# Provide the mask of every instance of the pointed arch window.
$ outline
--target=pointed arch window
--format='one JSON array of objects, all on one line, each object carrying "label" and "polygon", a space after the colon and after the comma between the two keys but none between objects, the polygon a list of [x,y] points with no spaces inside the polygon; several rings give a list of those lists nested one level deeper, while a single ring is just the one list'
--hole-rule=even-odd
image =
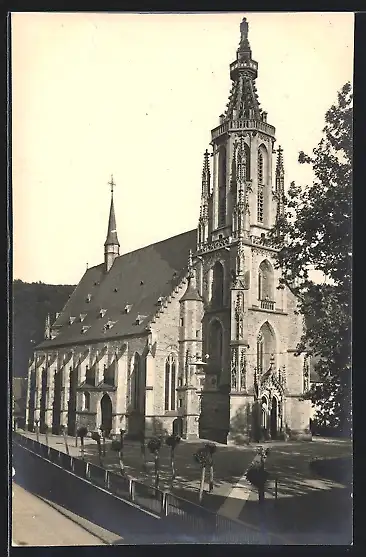
[{"label": "pointed arch window", "polygon": [[258,273],[258,300],[262,301],[266,300],[273,301],[273,269],[270,263],[266,260],[261,262]]},{"label": "pointed arch window", "polygon": [[135,352],[132,362],[132,395],[131,399],[132,405],[134,410],[140,410],[141,408],[141,358],[139,354]]},{"label": "pointed arch window", "polygon": [[220,375],[222,370],[223,356],[223,329],[221,323],[216,319],[211,322],[209,330],[209,347],[209,364],[211,371],[216,373],[216,374]]},{"label": "pointed arch window", "polygon": [[219,169],[218,176],[218,226],[224,226],[226,221],[226,181],[227,169],[226,164],[227,156],[226,147],[222,146],[219,151],[219,158],[218,165]]},{"label": "pointed arch window", "polygon": [[258,335],[257,340],[257,370],[259,375],[268,372],[275,364],[276,343],[275,338],[274,331],[266,321],[262,326]]},{"label": "pointed arch window", "polygon": [[165,411],[172,411],[176,410],[176,399],[177,377],[176,361],[173,354],[170,354],[165,362]]},{"label": "pointed arch window", "polygon": [[224,270],[222,265],[220,262],[216,262],[213,268],[212,294],[212,305],[215,307],[222,307],[224,299]]},{"label": "pointed arch window", "polygon": [[250,150],[249,146],[245,143],[244,145],[245,163],[245,180],[250,180],[251,178],[251,174],[250,155]]},{"label": "pointed arch window", "polygon": [[83,393],[82,409],[85,411],[90,411],[90,406],[91,400],[90,393],[86,391]]}]

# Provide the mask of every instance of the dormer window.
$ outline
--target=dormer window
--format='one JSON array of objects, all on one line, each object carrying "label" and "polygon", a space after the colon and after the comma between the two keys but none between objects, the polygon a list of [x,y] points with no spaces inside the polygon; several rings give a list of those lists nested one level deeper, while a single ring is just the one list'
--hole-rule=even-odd
[{"label": "dormer window", "polygon": [[57,319],[60,315],[61,313],[60,312],[56,312],[55,318]]},{"label": "dormer window", "polygon": [[103,329],[104,333],[105,332],[110,329],[114,326],[116,322],[112,321],[109,320],[104,326]]},{"label": "dormer window", "polygon": [[59,331],[51,330],[50,335],[50,339],[52,340],[56,338],[59,333]]},{"label": "dormer window", "polygon": [[80,322],[83,322],[87,314],[80,314],[80,317],[79,315]]},{"label": "dormer window", "polygon": [[75,319],[75,317],[71,316],[69,318],[69,325],[72,325],[74,323]]},{"label": "dormer window", "polygon": [[107,311],[106,309],[100,309],[99,314],[99,315],[102,319],[105,315]]},{"label": "dormer window", "polygon": [[92,298],[91,294],[88,294],[86,298],[86,302],[89,303],[90,303]]},{"label": "dormer window", "polygon": [[136,324],[139,325],[143,322],[146,317],[147,316],[142,315],[138,315],[136,318]]},{"label": "dormer window", "polygon": [[161,306],[163,304],[164,300],[165,299],[161,296],[160,296],[157,301],[157,305]]},{"label": "dormer window", "polygon": [[89,330],[90,326],[83,326],[81,330],[81,333],[84,334]]},{"label": "dormer window", "polygon": [[126,304],[125,308],[124,309],[125,313],[129,313],[131,311],[132,305],[130,304]]}]

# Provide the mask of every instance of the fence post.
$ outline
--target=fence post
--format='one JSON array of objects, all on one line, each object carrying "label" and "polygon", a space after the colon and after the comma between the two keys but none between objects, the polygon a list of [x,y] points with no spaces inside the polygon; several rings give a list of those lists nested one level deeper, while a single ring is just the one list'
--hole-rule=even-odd
[{"label": "fence post", "polygon": [[134,480],[130,479],[129,480],[129,496],[131,501],[134,502],[135,500],[135,485]]},{"label": "fence post", "polygon": [[277,501],[278,495],[278,484],[277,477],[275,477],[275,501]]},{"label": "fence post", "polygon": [[162,491],[164,492],[161,492],[161,515],[164,516],[168,516],[168,494],[166,491]]},{"label": "fence post", "polygon": [[105,485],[106,489],[109,489],[109,471],[107,470],[105,470]]},{"label": "fence post", "polygon": [[75,466],[74,461],[75,463],[74,457],[70,457],[70,461],[71,467],[72,472],[75,473]]},{"label": "fence post", "polygon": [[86,465],[85,473],[86,477],[86,479],[90,480],[90,471],[89,462],[87,462]]}]

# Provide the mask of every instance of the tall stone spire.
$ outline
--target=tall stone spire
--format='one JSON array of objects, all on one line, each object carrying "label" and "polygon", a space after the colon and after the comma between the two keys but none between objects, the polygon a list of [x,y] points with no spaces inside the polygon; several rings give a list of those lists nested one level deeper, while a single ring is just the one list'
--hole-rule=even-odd
[{"label": "tall stone spire", "polygon": [[240,34],[241,32],[240,43],[237,52],[236,60],[230,66],[230,77],[233,82],[226,111],[224,115],[224,120],[241,120],[248,119],[261,120],[266,121],[266,114],[260,108],[255,82],[258,74],[258,63],[252,59],[252,53],[248,38],[249,26],[245,17],[240,24]]},{"label": "tall stone spire", "polygon": [[283,150],[280,145],[277,150],[277,157],[275,179],[275,190],[277,198],[277,217],[283,214],[284,210],[284,173],[283,154]]},{"label": "tall stone spire", "polygon": [[209,205],[210,187],[210,177],[211,179],[209,160],[209,154],[207,148],[204,154],[204,158],[202,176],[202,181],[201,200],[199,220],[198,227],[198,236],[197,243],[199,247],[206,242],[208,238]]},{"label": "tall stone spire", "polygon": [[118,239],[116,225],[115,211],[114,208],[113,191],[115,184],[113,180],[113,174],[109,183],[111,190],[111,200],[107,235],[104,247],[105,267],[105,271],[108,272],[113,264],[115,258],[119,256],[119,251],[120,245]]},{"label": "tall stone spire", "polygon": [[48,313],[46,317],[45,323],[44,338],[46,339],[50,339],[51,337],[51,329],[50,314]]}]

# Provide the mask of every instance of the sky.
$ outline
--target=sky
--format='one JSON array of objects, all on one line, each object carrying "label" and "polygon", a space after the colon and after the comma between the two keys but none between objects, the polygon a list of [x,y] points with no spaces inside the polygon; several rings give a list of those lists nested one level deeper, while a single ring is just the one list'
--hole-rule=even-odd
[{"label": "sky", "polygon": [[297,163],[299,151],[311,152],[320,139],[326,111],[337,99],[337,91],[353,77],[353,41],[354,15],[350,13],[257,13],[173,14],[37,13],[12,13],[11,38],[12,92],[13,278],[29,282],[41,281],[52,284],[76,284],[87,268],[102,263],[110,203],[109,181],[112,173],[115,181],[114,199],[121,254],[197,227],[199,211],[203,154],[209,146],[211,129],[218,125],[220,114],[224,112],[230,88],[229,64],[235,60],[240,37],[240,21],[247,16],[253,57],[259,64],[257,87],[261,106],[268,114],[268,122],[276,127],[277,145],[283,146],[287,187],[292,180],[304,185],[312,180],[311,169]]}]

